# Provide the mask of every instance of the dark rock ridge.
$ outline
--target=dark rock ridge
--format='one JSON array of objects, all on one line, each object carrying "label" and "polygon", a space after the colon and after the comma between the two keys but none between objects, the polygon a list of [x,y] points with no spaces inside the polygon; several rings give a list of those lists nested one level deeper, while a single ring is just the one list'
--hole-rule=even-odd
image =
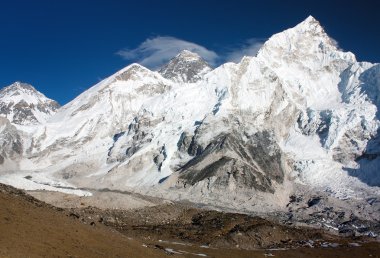
[{"label": "dark rock ridge", "polygon": [[8,119],[1,117],[0,118],[0,128],[2,128],[0,131],[0,166],[4,163],[6,159],[10,159],[13,160],[21,156],[23,151],[23,146],[21,138],[18,131],[17,130],[14,125],[11,124]]},{"label": "dark rock ridge", "polygon": [[179,151],[187,151],[193,158],[179,169],[180,174],[179,178],[184,187],[195,184],[202,181],[207,181],[207,187],[210,189],[223,189],[227,187],[251,189],[255,189],[260,191],[273,193],[275,190],[273,183],[282,183],[284,179],[285,170],[283,166],[283,154],[274,139],[274,135],[270,132],[266,130],[251,134],[233,129],[219,134],[206,144],[198,143],[199,137],[198,133],[203,130],[208,130],[207,125],[202,128],[198,128],[191,140],[183,135],[177,145]]}]

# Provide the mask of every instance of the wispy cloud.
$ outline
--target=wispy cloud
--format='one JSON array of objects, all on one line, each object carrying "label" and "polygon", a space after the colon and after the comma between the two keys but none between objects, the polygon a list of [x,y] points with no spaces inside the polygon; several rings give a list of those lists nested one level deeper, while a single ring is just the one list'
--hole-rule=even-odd
[{"label": "wispy cloud", "polygon": [[329,37],[329,38],[332,44],[340,51],[344,51],[345,50],[341,48],[338,41],[330,36]]},{"label": "wispy cloud", "polygon": [[238,61],[239,63],[243,56],[255,56],[266,40],[262,38],[252,38],[247,40],[243,43],[236,46],[226,51],[226,54],[223,60],[237,63]]},{"label": "wispy cloud", "polygon": [[196,43],[187,41],[173,37],[167,36],[159,36],[157,37],[147,39],[134,49],[124,49],[117,52],[116,54],[127,60],[138,63],[151,69],[157,69],[167,62],[181,51],[185,49],[194,52],[198,54],[212,66],[215,66],[225,62],[233,62],[238,63],[243,56],[255,56],[263,44],[266,39],[260,38],[252,38],[245,41],[232,47],[227,47],[218,54],[216,52]]},{"label": "wispy cloud", "polygon": [[148,39],[141,43],[137,48],[131,49],[126,49],[118,51],[117,54],[126,59],[131,61],[140,63],[140,64],[152,69],[156,69],[165,63],[176,55],[181,51],[186,49],[187,50],[194,52],[198,54],[209,63],[215,66],[219,57],[214,51],[210,50],[205,47],[198,44],[173,37],[165,36],[159,36],[157,37]]}]

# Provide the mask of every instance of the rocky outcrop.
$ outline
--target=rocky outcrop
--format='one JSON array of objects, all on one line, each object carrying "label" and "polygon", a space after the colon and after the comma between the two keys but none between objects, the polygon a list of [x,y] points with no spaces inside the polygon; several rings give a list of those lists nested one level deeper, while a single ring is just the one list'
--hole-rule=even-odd
[{"label": "rocky outcrop", "polygon": [[9,169],[5,163],[8,161],[12,162],[16,162],[22,157],[23,153],[23,145],[21,137],[18,131],[14,125],[13,126],[7,118],[0,117],[0,162],[1,170]]},{"label": "rocky outcrop", "polygon": [[[237,189],[242,188],[249,189],[253,189],[265,192],[274,192],[273,182],[282,183],[284,179],[285,170],[282,163],[283,154],[270,132],[264,131],[249,135],[245,132],[231,131],[232,132],[223,133],[215,137],[203,147],[198,148],[200,152],[182,167],[180,169],[180,181],[186,188],[186,184],[193,185],[201,181],[208,181],[208,188],[213,189],[221,189],[230,188]],[[195,139],[194,145],[198,145]]]}]

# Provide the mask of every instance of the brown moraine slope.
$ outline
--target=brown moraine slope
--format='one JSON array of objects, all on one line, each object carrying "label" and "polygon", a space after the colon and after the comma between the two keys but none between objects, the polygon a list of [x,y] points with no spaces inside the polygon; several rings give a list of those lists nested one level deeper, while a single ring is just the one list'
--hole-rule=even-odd
[{"label": "brown moraine slope", "polygon": [[166,255],[159,250],[142,247],[142,243],[129,239],[121,234],[102,225],[91,226],[82,223],[68,216],[59,209],[39,201],[19,190],[0,184],[0,257],[89,257],[93,258],[98,257],[161,257]]},{"label": "brown moraine slope", "polygon": [[[304,229],[292,229],[272,224],[268,221],[257,218],[249,218],[243,215],[222,213],[192,209],[187,209],[183,214],[183,208],[176,206],[159,206],[130,211],[119,211],[101,210],[89,207],[82,209],[63,209],[55,207],[40,201],[22,191],[9,186],[0,184],[0,257],[219,257],[223,258],[264,257],[297,257],[301,258],[324,257],[329,258],[380,257],[380,244],[376,242],[361,242],[355,246],[349,246],[354,239],[342,239],[312,230]],[[293,245],[286,243],[279,245],[272,245],[272,241],[285,237],[291,237],[296,232],[294,242],[298,238],[319,237],[323,241],[340,243],[338,247],[328,248],[317,247],[311,248],[299,244]],[[267,246],[261,249],[252,239],[257,234],[261,235],[260,239],[268,238],[267,242],[261,242]],[[231,227],[234,223],[239,226],[239,230],[243,234],[237,238],[231,235]],[[238,243],[242,246],[258,247],[258,249],[245,250],[232,247],[232,243]],[[177,217],[174,221],[162,225],[163,214],[170,214],[170,218]],[[106,218],[117,218],[118,223],[111,223]],[[93,223],[83,218],[90,218],[89,214],[97,223]],[[210,247],[200,245],[209,241]],[[99,223],[100,215],[104,221]],[[228,229],[229,233],[223,233]],[[174,215],[179,212],[178,216]]]}]

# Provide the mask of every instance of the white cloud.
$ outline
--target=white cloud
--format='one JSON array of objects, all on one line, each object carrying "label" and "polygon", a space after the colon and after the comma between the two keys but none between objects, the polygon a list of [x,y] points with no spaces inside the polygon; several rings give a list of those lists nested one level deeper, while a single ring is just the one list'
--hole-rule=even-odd
[{"label": "white cloud", "polygon": [[264,39],[260,38],[252,38],[247,40],[242,44],[241,44],[234,48],[229,48],[231,49],[226,52],[226,56],[223,58],[225,61],[229,61],[237,63],[245,56],[255,56],[264,43],[265,41]]},{"label": "white cloud", "polygon": [[117,54],[126,59],[140,64],[152,69],[156,69],[158,68],[167,62],[181,51],[186,49],[187,50],[194,52],[198,54],[211,65],[216,65],[217,61],[219,57],[215,52],[195,43],[187,41],[173,37],[165,36],[160,36],[148,39],[141,43],[137,48],[133,49],[126,49],[118,51]]},{"label": "white cloud", "polygon": [[329,38],[332,44],[340,51],[344,51],[344,49],[343,49],[339,46],[339,42],[335,39],[330,36],[329,37]]},{"label": "white cloud", "polygon": [[212,66],[215,66],[225,62],[233,62],[238,63],[243,56],[255,56],[266,40],[262,38],[253,38],[249,39],[244,42],[233,47],[227,47],[222,53],[224,54],[217,54],[216,52],[198,44],[173,37],[167,36],[157,36],[159,37],[150,38],[141,43],[137,48],[120,50],[116,54],[129,61],[136,62],[153,70],[157,69],[168,62],[172,58],[178,54],[182,50],[188,50],[198,54]]}]

